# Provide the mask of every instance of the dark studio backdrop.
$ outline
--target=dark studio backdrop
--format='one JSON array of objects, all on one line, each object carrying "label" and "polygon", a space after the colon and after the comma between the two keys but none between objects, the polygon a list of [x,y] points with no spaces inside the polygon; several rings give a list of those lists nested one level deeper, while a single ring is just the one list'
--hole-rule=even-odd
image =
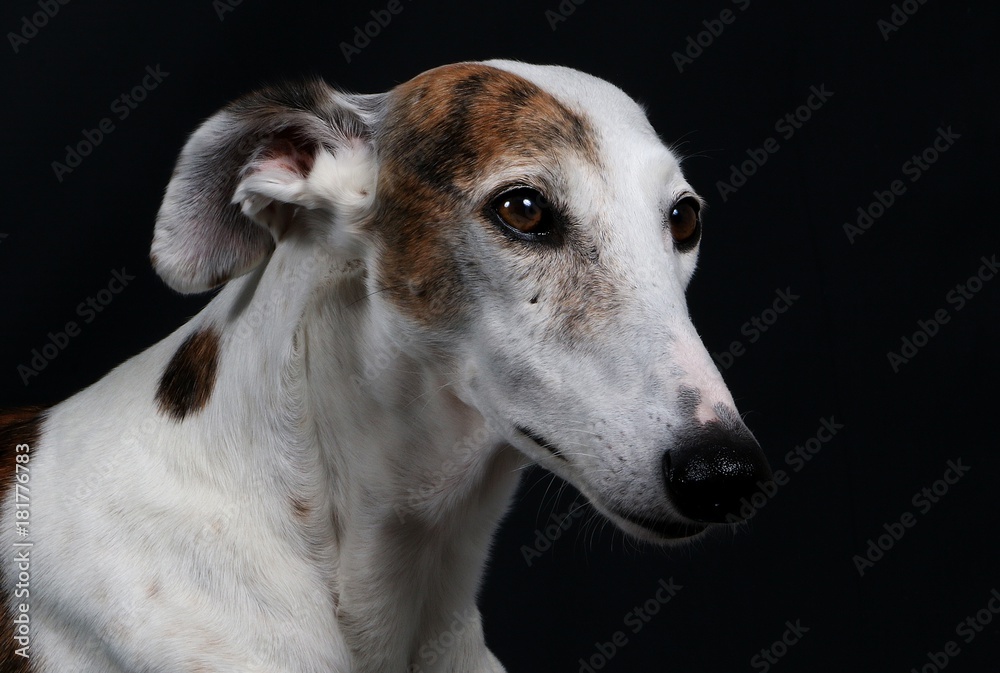
[{"label": "dark studio backdrop", "polygon": [[[996,13],[984,2],[813,3],[716,0],[685,3],[559,2],[462,3],[461,7],[400,0],[393,15],[382,0],[340,3],[207,0],[161,3],[9,0],[0,11],[4,145],[3,214],[0,224],[0,406],[57,402],[175,329],[210,298],[176,296],[150,271],[147,254],[159,201],[187,133],[222,104],[265,82],[317,73],[348,91],[380,92],[440,63],[497,57],[571,66],[611,80],[646,106],[656,130],[684,156],[685,175],[708,202],[700,265],[687,297],[694,321],[782,482],[748,503],[758,514],[747,526],[669,552],[637,545],[589,516],[561,520],[577,496],[539,471],[530,472],[498,536],[480,599],[488,642],[511,672],[646,671],[710,672],[767,671],[980,672],[996,670],[1000,644],[1000,564],[997,524],[996,398],[1000,243],[994,218],[997,124]],[[30,363],[71,320],[80,328],[42,368]],[[78,161],[66,155],[89,136],[98,142]],[[132,277],[122,290],[114,274]]]}]

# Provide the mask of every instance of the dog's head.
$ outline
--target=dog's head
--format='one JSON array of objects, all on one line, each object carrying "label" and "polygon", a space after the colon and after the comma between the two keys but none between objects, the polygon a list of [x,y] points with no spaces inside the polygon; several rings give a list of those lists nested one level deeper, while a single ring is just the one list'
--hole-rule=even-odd
[{"label": "dog's head", "polygon": [[317,82],[300,87],[265,89],[233,103],[204,124],[188,142],[166,194],[153,241],[153,264],[168,283],[182,291],[202,291],[253,268],[296,230],[345,256],[366,259],[371,296],[428,356],[439,359],[454,394],[480,413],[499,437],[580,489],[599,510],[636,537],[656,541],[693,536],[714,522],[736,521],[740,502],[771,476],[765,458],[737,413],[730,394],[689,319],[684,292],[694,270],[702,229],[700,200],[634,100],[604,81],[570,69],[506,62],[460,64],[434,69],[379,96],[347,96]]}]

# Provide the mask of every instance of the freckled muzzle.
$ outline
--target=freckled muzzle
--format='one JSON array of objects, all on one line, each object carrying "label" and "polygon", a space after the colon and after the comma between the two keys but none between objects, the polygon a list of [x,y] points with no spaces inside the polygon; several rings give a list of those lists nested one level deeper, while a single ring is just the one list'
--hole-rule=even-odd
[{"label": "freckled muzzle", "polygon": [[741,500],[749,497],[765,483],[772,480],[772,473],[765,457],[758,444],[751,438],[720,432],[713,432],[695,443],[670,449],[664,453],[663,466],[669,496],[678,513],[691,520],[707,523],[737,522],[745,518],[739,514]]}]

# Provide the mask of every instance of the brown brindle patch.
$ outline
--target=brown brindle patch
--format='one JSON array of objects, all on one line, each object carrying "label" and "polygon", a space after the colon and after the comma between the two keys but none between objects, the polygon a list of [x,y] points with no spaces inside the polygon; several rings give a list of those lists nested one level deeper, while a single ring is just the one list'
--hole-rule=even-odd
[{"label": "brown brindle patch", "polygon": [[593,335],[595,327],[614,320],[621,314],[621,290],[607,268],[600,264],[587,264],[579,259],[565,260],[558,266],[559,272],[549,270],[550,274],[558,273],[560,277],[554,282],[544,278],[545,270],[538,270],[535,280],[536,285],[551,287],[551,295],[547,297],[549,306],[547,310],[553,318],[550,325],[556,339],[566,337],[575,342],[581,334]]},{"label": "brown brindle patch", "polygon": [[450,251],[459,223],[477,215],[482,204],[469,202],[469,196],[491,173],[517,163],[549,167],[557,157],[572,153],[595,165],[599,165],[596,137],[587,120],[526,79],[499,69],[478,64],[459,64],[430,70],[393,90],[379,143],[381,165],[379,183],[380,204],[374,222],[385,245],[378,277],[391,298],[407,313],[426,323],[450,322],[459,316],[463,302],[463,275],[467,272]]},{"label": "brown brindle patch", "polygon": [[178,420],[182,420],[188,415],[199,411],[207,405],[213,391],[217,375],[219,356],[219,336],[213,328],[206,328],[191,334],[172,357],[160,379],[156,395],[156,400],[162,412]]},{"label": "brown brindle patch", "polygon": [[[0,411],[0,499],[5,499],[15,484],[16,457],[19,453],[23,455],[33,456],[39,439],[41,426],[44,416],[44,409],[39,407]],[[17,604],[12,596],[5,596],[2,605],[4,613],[0,623],[3,632],[0,636],[0,673],[30,673],[33,669],[29,659],[18,655],[14,652],[20,645],[14,639],[15,632],[12,611]],[[16,447],[20,444],[28,445],[28,451],[18,452]]]},{"label": "brown brindle patch", "polygon": [[309,504],[296,497],[292,497],[291,500],[292,508],[297,518],[301,520],[306,520],[311,515],[312,509]]},{"label": "brown brindle patch", "polygon": [[161,585],[159,581],[154,581],[148,585],[146,592],[147,598],[152,599],[157,597],[161,591]]}]

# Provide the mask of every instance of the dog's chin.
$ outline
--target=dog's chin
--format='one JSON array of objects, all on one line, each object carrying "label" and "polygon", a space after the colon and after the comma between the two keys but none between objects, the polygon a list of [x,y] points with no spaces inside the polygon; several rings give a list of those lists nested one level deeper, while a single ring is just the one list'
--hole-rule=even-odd
[{"label": "dog's chin", "polygon": [[612,511],[599,507],[602,512],[623,531],[637,539],[658,544],[667,544],[690,540],[703,534],[710,528],[711,524],[678,521],[677,519],[644,517]]}]

